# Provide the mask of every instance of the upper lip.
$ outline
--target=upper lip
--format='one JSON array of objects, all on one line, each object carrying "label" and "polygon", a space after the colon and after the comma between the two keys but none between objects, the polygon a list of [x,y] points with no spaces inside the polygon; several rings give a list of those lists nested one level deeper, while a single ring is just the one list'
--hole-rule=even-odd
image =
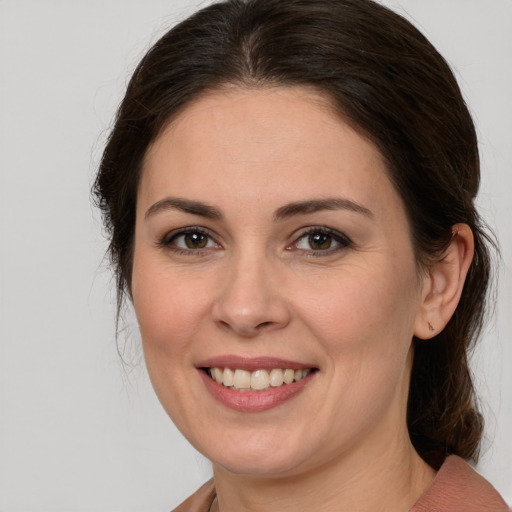
[{"label": "upper lip", "polygon": [[220,368],[241,369],[249,371],[254,371],[262,369],[271,369],[275,368],[286,369],[293,369],[293,370],[314,368],[315,366],[311,364],[288,360],[279,358],[262,356],[252,357],[246,357],[235,355],[220,355],[199,362],[195,367],[202,368],[211,368],[215,367]]}]

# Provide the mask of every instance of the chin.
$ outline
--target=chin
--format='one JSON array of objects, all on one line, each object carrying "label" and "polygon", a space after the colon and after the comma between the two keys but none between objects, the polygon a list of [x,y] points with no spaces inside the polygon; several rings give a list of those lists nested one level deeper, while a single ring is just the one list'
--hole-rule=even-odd
[{"label": "chin", "polygon": [[230,433],[225,441],[216,444],[220,449],[202,449],[203,453],[209,458],[213,465],[235,474],[267,478],[291,476],[305,466],[305,462],[311,459],[312,453],[304,453],[304,443],[299,441],[299,445],[289,438],[288,443],[279,435],[269,438],[259,433],[254,433],[249,436],[245,434],[238,435]]},{"label": "chin", "polygon": [[301,466],[300,462],[296,461],[296,457],[277,456],[276,458],[275,454],[269,453],[263,454],[260,452],[258,457],[254,458],[249,457],[245,452],[242,457],[233,454],[233,456],[225,455],[218,458],[220,460],[211,460],[214,467],[218,466],[231,473],[239,475],[250,476],[258,478],[273,478],[293,476]]}]

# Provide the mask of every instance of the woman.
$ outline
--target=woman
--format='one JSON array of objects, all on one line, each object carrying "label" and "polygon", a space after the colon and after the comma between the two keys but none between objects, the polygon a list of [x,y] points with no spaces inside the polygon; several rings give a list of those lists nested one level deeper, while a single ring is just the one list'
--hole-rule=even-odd
[{"label": "woman", "polygon": [[487,237],[473,204],[479,185],[478,149],[473,123],[448,65],[424,37],[403,18],[370,0],[233,0],[208,6],[167,33],[143,58],[129,85],[101,163],[95,189],[111,238],[111,255],[117,271],[119,306],[127,292],[137,313],[149,375],[163,407],[190,442],[213,462],[214,478],[177,510],[394,510],[508,510],[498,493],[462,460],[476,461],[482,430],[466,356],[482,325],[490,269]]}]

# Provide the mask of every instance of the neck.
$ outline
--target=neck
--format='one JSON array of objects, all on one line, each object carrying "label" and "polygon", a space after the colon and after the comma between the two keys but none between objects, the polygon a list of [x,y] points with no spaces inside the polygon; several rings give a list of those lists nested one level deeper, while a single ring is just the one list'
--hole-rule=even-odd
[{"label": "neck", "polygon": [[214,467],[214,476],[217,493],[217,499],[212,510],[223,512],[262,512],[279,510],[283,512],[296,511],[299,503],[301,510],[314,510],[320,512],[366,511],[393,512],[408,511],[430,485],[435,475],[435,471],[421,459],[412,446],[406,432],[407,442],[397,439],[380,451],[370,446],[362,452],[358,450],[352,454],[344,454],[323,467],[309,471],[275,478],[265,478],[234,474],[221,467]]}]

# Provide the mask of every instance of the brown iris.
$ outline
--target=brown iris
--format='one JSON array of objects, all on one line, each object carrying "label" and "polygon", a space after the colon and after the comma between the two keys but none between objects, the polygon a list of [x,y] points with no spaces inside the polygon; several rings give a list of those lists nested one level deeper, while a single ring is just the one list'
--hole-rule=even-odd
[{"label": "brown iris", "polygon": [[204,234],[197,232],[189,233],[184,235],[184,241],[186,246],[190,249],[198,249],[206,247],[208,240],[208,236]]},{"label": "brown iris", "polygon": [[313,233],[308,236],[308,242],[311,248],[315,250],[325,250],[330,248],[332,243],[332,238],[330,235],[323,233]]}]

